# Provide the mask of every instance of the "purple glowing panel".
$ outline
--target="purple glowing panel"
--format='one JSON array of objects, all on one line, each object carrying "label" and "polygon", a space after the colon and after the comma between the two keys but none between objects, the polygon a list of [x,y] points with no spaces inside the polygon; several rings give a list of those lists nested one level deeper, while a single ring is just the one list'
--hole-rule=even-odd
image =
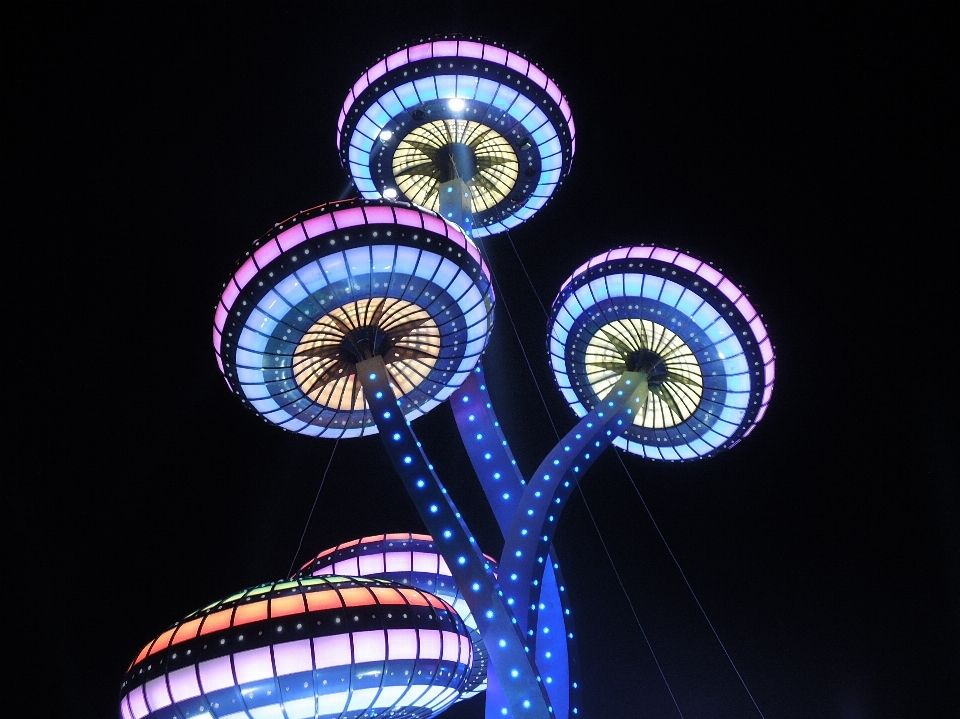
[{"label": "purple glowing panel", "polygon": [[215,315],[214,347],[229,387],[252,409],[284,429],[314,436],[353,436],[377,432],[355,379],[354,367],[368,352],[385,357],[404,416],[412,418],[422,415],[449,395],[478,361],[488,339],[492,321],[493,295],[489,272],[473,242],[452,225],[424,210],[356,200],[320,206],[289,219],[256,243],[252,256],[242,261],[236,275],[227,282]]},{"label": "purple glowing panel", "polygon": [[579,416],[585,415],[625,369],[643,365],[650,373],[651,393],[644,408],[614,443],[620,447],[649,458],[674,461],[700,458],[736,445],[760,418],[772,392],[775,356],[767,331],[754,306],[739,287],[714,268],[685,254],[664,248],[642,246],[616,249],[588,260],[564,283],[552,309],[548,346],[558,386]]},{"label": "purple glowing panel", "polygon": [[[398,717],[422,717],[425,697],[438,712],[460,699],[474,659],[467,627],[450,605],[430,593],[387,581],[354,577],[329,576],[269,584],[232,595],[186,618],[162,636],[199,623],[218,622],[225,612],[235,618],[214,629],[170,646],[132,664],[124,679],[119,709],[124,719],[186,719],[204,715],[221,716],[285,717],[292,719],[335,717],[348,705],[360,715],[368,711]],[[299,608],[298,612],[237,624],[242,609],[263,602]]]},{"label": "purple glowing panel", "polygon": [[[423,145],[422,126],[427,137],[451,132],[451,140],[469,146],[471,152],[484,152],[471,144],[470,137],[482,137],[488,147],[494,134],[502,146],[495,157],[485,158],[498,164],[496,179],[485,176],[483,168],[467,179],[471,209],[466,218],[459,219],[475,238],[501,232],[531,217],[546,203],[570,169],[575,143],[575,129],[569,106],[558,87],[542,70],[519,55],[485,43],[451,38],[412,46],[393,53],[365,73],[348,94],[338,126],[338,145],[343,166],[350,172],[358,190],[365,198],[400,197],[437,210],[441,170],[415,157],[414,147]],[[417,182],[408,178],[410,168],[417,168]],[[517,75],[527,80],[517,88]],[[445,58],[442,67],[437,67],[436,58]]]}]

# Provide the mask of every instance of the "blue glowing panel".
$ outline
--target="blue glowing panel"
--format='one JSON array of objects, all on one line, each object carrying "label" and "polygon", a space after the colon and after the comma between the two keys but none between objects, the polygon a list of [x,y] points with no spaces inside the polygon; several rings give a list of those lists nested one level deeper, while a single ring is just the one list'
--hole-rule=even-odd
[{"label": "blue glowing panel", "polygon": [[239,266],[244,286],[241,290],[234,276],[227,284],[215,315],[215,348],[229,386],[252,409],[285,429],[313,436],[357,436],[376,432],[376,425],[368,411],[352,368],[369,352],[384,356],[404,417],[417,418],[448,396],[478,362],[492,326],[493,297],[489,271],[471,240],[430,212],[356,200],[325,205],[302,213],[281,224],[258,243],[253,254],[259,268],[254,273],[249,259]]},{"label": "blue glowing panel", "polygon": [[120,715],[126,719],[191,719],[198,716],[286,717],[292,719],[339,716],[346,709],[360,713],[375,709],[397,717],[422,717],[424,705],[440,712],[460,698],[474,660],[468,628],[450,605],[429,592],[383,580],[333,575],[272,583],[236,593],[184,618],[148,644],[126,672],[121,689]]},{"label": "blue glowing panel", "polygon": [[773,385],[774,356],[767,332],[756,310],[739,288],[713,268],[685,254],[657,247],[621,248],[590,259],[566,281],[552,308],[548,348],[557,383],[580,417],[597,405],[599,398],[628,366],[644,362],[651,371],[651,391],[644,409],[614,444],[648,458],[676,461],[699,458],[736,445],[759,420]]}]

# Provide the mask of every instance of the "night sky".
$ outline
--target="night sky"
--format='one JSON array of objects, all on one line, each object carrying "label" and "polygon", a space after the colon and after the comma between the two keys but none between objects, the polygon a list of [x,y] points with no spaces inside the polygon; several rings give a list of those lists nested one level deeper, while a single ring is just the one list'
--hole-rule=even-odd
[{"label": "night sky", "polygon": [[[485,243],[499,286],[496,326],[484,361],[496,409],[523,471],[530,473],[556,440],[576,423],[547,368],[544,315],[564,279],[586,259],[616,246],[655,242],[712,261],[751,295],[777,347],[777,382],[769,412],[751,436],[731,451],[705,461],[667,465],[623,454],[629,477],[611,449],[597,462],[564,512],[556,544],[578,623],[584,718],[680,717],[630,609],[637,615],[686,719],[760,717],[643,507],[647,506],[766,719],[945,717],[960,713],[960,543],[955,422],[956,352],[947,343],[956,324],[957,156],[956,4],[658,4],[631,8],[590,3],[563,14],[554,3],[271,4],[48,6],[8,18],[4,148],[7,335],[3,366],[8,390],[4,495],[10,656],[26,684],[7,688],[38,716],[115,719],[122,673],[146,642],[182,616],[231,592],[285,576],[292,564],[337,543],[369,534],[424,530],[376,437],[340,441],[299,554],[298,545],[335,443],[288,434],[247,411],[221,380],[212,349],[213,310],[222,285],[254,238],[301,209],[354,194],[336,152],[336,122],[345,94],[362,72],[397,46],[451,32],[483,37],[525,54],[556,81],[572,105],[578,149],[569,178],[535,218]],[[412,425],[485,551],[497,556],[502,546],[457,436],[447,404]],[[480,697],[448,711],[450,719],[483,717]]]}]

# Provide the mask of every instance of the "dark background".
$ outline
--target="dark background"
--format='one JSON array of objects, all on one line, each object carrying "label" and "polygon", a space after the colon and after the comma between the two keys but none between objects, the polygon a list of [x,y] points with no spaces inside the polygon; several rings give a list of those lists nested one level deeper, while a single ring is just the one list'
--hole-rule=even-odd
[{"label": "dark background", "polygon": [[[556,3],[319,3],[40,5],[5,20],[5,316],[6,442],[3,489],[8,645],[17,666],[8,696],[36,715],[114,719],[123,670],[146,642],[175,620],[227,593],[284,576],[293,562],[341,541],[384,531],[422,531],[422,526],[374,437],[340,442],[300,552],[297,547],[334,443],[287,434],[246,411],[220,380],[211,345],[213,308],[223,283],[252,240],[295,211],[351,194],[335,151],[336,120],[346,92],[364,70],[397,46],[445,32],[481,35],[527,55],[555,79],[571,103],[578,131],[572,174],[537,217],[486,243],[500,287],[497,322],[485,361],[497,411],[525,472],[532,470],[561,433],[575,423],[547,369],[544,312],[564,279],[587,258],[618,245],[655,242],[711,260],[750,293],[777,346],[777,383],[769,413],[753,434],[733,450],[708,461],[664,465],[625,455],[625,464],[757,704],[767,719],[956,716],[960,708],[960,538],[954,426],[956,289],[956,4],[584,4],[563,12]],[[631,611],[632,603],[685,718],[759,717],[612,451],[608,449],[565,511],[557,543],[578,623],[584,717],[679,717]],[[486,551],[501,551],[445,405],[413,425]],[[450,710],[451,717],[482,717],[482,698]]]}]

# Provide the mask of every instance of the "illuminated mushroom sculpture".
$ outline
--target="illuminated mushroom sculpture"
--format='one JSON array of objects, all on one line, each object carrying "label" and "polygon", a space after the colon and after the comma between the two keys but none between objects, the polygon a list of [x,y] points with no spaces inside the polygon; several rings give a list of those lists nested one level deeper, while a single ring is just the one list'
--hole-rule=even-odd
[{"label": "illuminated mushroom sculpture", "polygon": [[764,323],[743,291],[710,265],[678,251],[641,245],[614,250],[590,259],[565,282],[551,310],[548,344],[552,366],[561,391],[582,419],[545,458],[527,484],[506,538],[500,568],[507,599],[528,612],[518,612],[518,621],[531,638],[537,636],[543,570],[562,509],[582,476],[607,445],[614,444],[644,457],[677,461],[703,458],[732,447],[751,432],[766,411],[774,383],[774,351]]}]

